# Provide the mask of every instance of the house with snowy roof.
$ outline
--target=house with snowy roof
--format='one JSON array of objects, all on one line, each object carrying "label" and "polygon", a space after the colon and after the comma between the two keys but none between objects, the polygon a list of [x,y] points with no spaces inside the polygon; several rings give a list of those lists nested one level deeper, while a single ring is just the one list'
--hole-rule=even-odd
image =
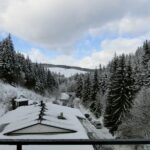
[{"label": "house with snowy roof", "polygon": [[[46,103],[41,102],[40,104],[18,107],[17,109],[10,111],[4,115],[0,118],[0,138],[5,139],[9,138],[16,139],[88,139],[88,137],[85,129],[82,124],[81,125],[80,119],[85,119],[84,115],[77,109],[53,104],[51,103]],[[92,146],[85,145],[82,149],[80,146],[71,146],[70,149],[75,150],[75,149],[86,150],[93,150]]]},{"label": "house with snowy roof", "polygon": [[63,106],[65,106],[69,103],[70,97],[67,93],[61,93],[60,97],[60,101]]},{"label": "house with snowy roof", "polygon": [[25,97],[26,96],[20,95],[18,98],[14,99],[15,104],[15,108],[19,107],[20,106],[25,106],[29,104],[29,100]]}]

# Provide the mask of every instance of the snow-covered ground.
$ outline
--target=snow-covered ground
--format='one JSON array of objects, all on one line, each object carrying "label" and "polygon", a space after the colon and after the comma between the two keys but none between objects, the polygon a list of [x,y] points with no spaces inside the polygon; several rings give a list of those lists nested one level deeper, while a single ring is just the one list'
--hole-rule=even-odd
[{"label": "snow-covered ground", "polygon": [[[103,127],[101,128],[103,129],[97,129],[92,125],[90,121],[86,120],[87,121],[83,121],[83,124],[86,129],[88,133],[93,133],[91,134],[90,134],[92,138],[97,139],[115,139],[115,136],[112,136],[109,132],[107,128]],[[101,145],[100,150],[150,150],[150,146],[148,145],[104,145],[106,146],[102,146]],[[85,108],[80,102],[80,99],[79,98],[75,98],[74,103],[75,108],[81,109],[79,110],[84,114],[90,114],[90,117],[91,115],[92,120],[97,120],[94,116],[90,111],[90,110]],[[98,119],[102,124],[103,126],[103,117],[102,117]]]},{"label": "snow-covered ground", "polygon": [[60,72],[60,74],[65,76],[66,77],[70,77],[78,73],[79,74],[83,74],[88,72],[84,71],[83,71],[75,69],[68,69],[56,67],[49,67],[49,70],[55,73],[59,74]]},{"label": "snow-covered ground", "polygon": [[93,121],[96,120],[99,120],[97,121],[101,122],[102,126],[102,129],[96,129],[94,125],[90,124],[92,123],[87,120],[86,119],[83,123],[88,133],[89,132],[93,133],[93,135],[95,138],[96,139],[112,139],[116,138],[112,136],[109,132],[107,128],[103,127],[103,119],[102,117],[98,119],[95,118],[94,116],[88,109],[84,108],[84,106],[80,104],[80,99],[76,98],[74,101],[74,104],[76,108],[81,109],[79,110],[83,113],[81,114],[86,114],[86,113],[90,114],[90,117],[91,115]]}]

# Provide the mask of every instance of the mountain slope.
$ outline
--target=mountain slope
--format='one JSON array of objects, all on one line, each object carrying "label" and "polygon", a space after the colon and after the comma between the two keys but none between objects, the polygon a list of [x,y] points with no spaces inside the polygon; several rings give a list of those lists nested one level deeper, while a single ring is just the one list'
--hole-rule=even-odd
[{"label": "mountain slope", "polygon": [[66,76],[64,77],[69,77],[74,75],[78,73],[79,74],[84,74],[88,72],[92,72],[95,70],[93,69],[84,68],[73,66],[59,65],[49,64],[42,64],[43,66],[49,69],[51,69],[49,70],[55,73],[61,73],[59,74]]}]

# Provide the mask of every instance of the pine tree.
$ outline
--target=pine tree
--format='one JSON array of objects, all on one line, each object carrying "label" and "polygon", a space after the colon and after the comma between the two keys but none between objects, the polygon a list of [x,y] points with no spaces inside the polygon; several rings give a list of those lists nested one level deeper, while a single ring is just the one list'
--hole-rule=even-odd
[{"label": "pine tree", "polygon": [[[97,101],[96,103],[97,99],[97,94],[98,94],[100,89],[99,84],[98,75],[98,71],[96,68],[94,72],[94,77],[92,81],[91,93],[90,98],[91,102],[90,109],[92,112],[95,112],[97,106],[96,105]],[[101,111],[100,109],[99,111]]]},{"label": "pine tree", "polygon": [[134,77],[135,83],[135,88],[137,92],[140,90],[143,85],[143,78],[141,72],[140,66],[137,64],[135,64],[135,66],[133,70]]},{"label": "pine tree", "polygon": [[32,63],[30,59],[29,58],[28,56],[27,59],[25,61],[25,71],[24,69],[25,75],[25,86],[30,89],[34,89],[36,83],[35,79],[36,81],[36,72],[38,74],[36,71],[36,70],[38,66],[38,64],[34,65],[32,65]]},{"label": "pine tree", "polygon": [[50,93],[57,89],[58,89],[58,85],[57,81],[54,77],[50,71],[51,70],[47,70],[47,78],[46,83],[47,89],[49,92]]},{"label": "pine tree", "polygon": [[96,118],[99,118],[101,116],[102,112],[102,107],[100,96],[101,98],[101,96],[98,92],[96,95],[96,99],[92,105],[93,106],[91,111],[92,111]]},{"label": "pine tree", "polygon": [[53,83],[53,79],[50,71],[48,69],[47,74],[47,79],[46,83],[48,91],[51,92],[53,88],[52,81]]},{"label": "pine tree", "polygon": [[76,90],[75,88],[76,95],[78,98],[82,98],[82,94],[83,86],[83,81],[81,76],[78,76],[76,80],[77,80],[76,83]]},{"label": "pine tree", "polygon": [[17,79],[16,83],[22,86],[24,86],[25,82],[25,58],[23,54],[19,53],[18,52],[15,56],[15,63],[16,69],[17,75],[16,73]]},{"label": "pine tree", "polygon": [[90,98],[91,91],[91,87],[90,76],[88,73],[87,76],[85,78],[83,86],[82,95],[82,101],[85,106],[88,107],[89,102],[90,104],[90,100],[91,96]]},{"label": "pine tree", "polygon": [[118,57],[115,56],[111,63],[110,64],[110,70],[109,68],[110,75],[108,89],[108,94],[106,104],[106,108],[104,116],[104,124],[107,128],[111,129],[112,125],[113,127],[113,122],[112,118],[113,112],[112,106],[113,100],[113,96],[117,95],[116,94],[115,92],[117,92],[112,89],[117,87],[114,87],[115,83],[116,85],[116,74],[118,66]]},{"label": "pine tree", "polygon": [[143,83],[144,85],[149,87],[150,85],[150,63],[149,65],[150,61],[150,43],[146,40],[143,45],[143,48],[144,54],[142,58],[143,71],[142,69],[143,73],[142,71],[143,79]]},{"label": "pine tree", "polygon": [[2,67],[3,63],[2,52],[2,42],[0,42],[0,78],[2,78]]},{"label": "pine tree", "polygon": [[143,45],[143,52],[144,50],[143,61],[142,62],[145,69],[149,68],[148,67],[148,64],[147,64],[150,59],[150,49],[149,42],[146,40]]},{"label": "pine tree", "polygon": [[10,34],[9,35],[7,38],[2,41],[1,46],[1,55],[2,59],[1,62],[2,60],[1,73],[1,78],[7,82],[11,83],[15,83],[16,79],[16,75],[15,60],[15,53],[13,44]]},{"label": "pine tree", "polygon": [[25,58],[22,54],[18,53],[15,52],[12,39],[10,33],[5,39],[0,42],[0,79],[4,81],[14,85],[15,84],[27,87],[27,88],[32,89],[39,93],[44,94],[45,90],[54,90],[58,88],[58,84],[56,80],[53,75],[40,64],[35,64],[28,58],[30,57]]},{"label": "pine tree", "polygon": [[132,102],[134,95],[134,81],[132,75],[132,70],[130,62],[126,67],[125,60],[125,56],[123,55],[121,56],[120,56],[116,70],[112,75],[111,77],[109,91],[107,101],[108,101],[108,105],[106,109],[105,120],[104,119],[105,125],[105,126],[109,128],[111,133],[112,133],[117,130],[118,127],[121,123],[126,114],[132,106]]},{"label": "pine tree", "polygon": [[40,65],[36,63],[35,68],[35,88],[34,88],[36,92],[41,93],[39,94],[44,94],[44,84],[43,80],[44,82],[43,70],[41,66],[42,65]]}]

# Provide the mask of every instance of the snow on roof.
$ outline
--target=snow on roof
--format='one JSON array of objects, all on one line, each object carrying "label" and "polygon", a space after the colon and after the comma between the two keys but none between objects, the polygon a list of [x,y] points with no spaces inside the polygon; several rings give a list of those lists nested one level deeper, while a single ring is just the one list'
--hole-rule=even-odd
[{"label": "snow on roof", "polygon": [[[41,123],[44,124],[57,127],[66,129],[76,131],[75,133],[51,135],[45,135],[43,136],[49,138],[68,139],[72,138],[76,139],[80,138],[83,139],[88,139],[88,137],[85,131],[85,130],[80,122],[77,117],[84,118],[84,117],[78,109],[65,107],[66,106],[54,105],[56,104],[47,103],[46,106],[47,110],[46,110]],[[15,110],[9,112],[0,118],[0,125],[4,124],[8,124],[0,134],[0,138],[2,136],[6,138],[10,136],[5,136],[4,134],[32,125],[39,123],[38,116],[41,109],[41,107],[37,105],[32,105],[30,106],[24,106],[20,107]],[[57,118],[58,114],[59,116],[61,112],[67,120],[62,120]],[[23,136],[18,136],[23,138],[26,137],[27,137],[27,135],[21,135]],[[35,137],[34,135],[33,136],[29,136],[29,138],[31,138]],[[36,137],[41,138],[41,135],[37,136]],[[16,136],[11,136],[12,138]]]},{"label": "snow on roof", "polygon": [[[77,117],[84,118],[86,118],[82,114],[78,109],[57,105],[49,103],[48,104],[47,102],[46,107],[47,108],[43,117],[44,120],[42,122],[43,124],[47,124],[53,126],[69,129],[73,130],[78,132],[67,133],[55,134],[42,134],[38,135],[34,134],[26,135],[21,135],[17,136],[17,135],[10,136],[4,135],[4,134],[15,130],[20,128],[27,127],[31,125],[33,125],[39,122],[37,119],[41,108],[39,105],[34,105],[18,107],[16,110],[10,111],[0,118],[0,127],[5,124],[7,124],[4,129],[0,133],[0,138],[5,139],[88,139],[88,137],[84,127],[82,125]],[[33,146],[24,147],[25,150],[31,150],[35,147],[36,147],[37,150],[46,150],[53,149],[58,150],[63,149],[74,150],[78,149],[83,150],[93,150],[93,146],[87,145],[83,146],[79,145],[70,145],[64,146],[66,145],[56,146],[46,146],[42,145],[44,146]],[[62,120],[57,118],[58,114],[59,116],[61,112],[67,120]],[[1,146],[0,145],[0,149],[6,148]],[[12,150],[13,150],[13,148],[11,149],[11,145],[8,149]]]},{"label": "snow on roof", "polygon": [[61,93],[60,99],[67,100],[69,99],[69,95],[66,93]]},{"label": "snow on roof", "polygon": [[14,100],[17,102],[30,101],[28,99],[24,98],[19,98]]}]

